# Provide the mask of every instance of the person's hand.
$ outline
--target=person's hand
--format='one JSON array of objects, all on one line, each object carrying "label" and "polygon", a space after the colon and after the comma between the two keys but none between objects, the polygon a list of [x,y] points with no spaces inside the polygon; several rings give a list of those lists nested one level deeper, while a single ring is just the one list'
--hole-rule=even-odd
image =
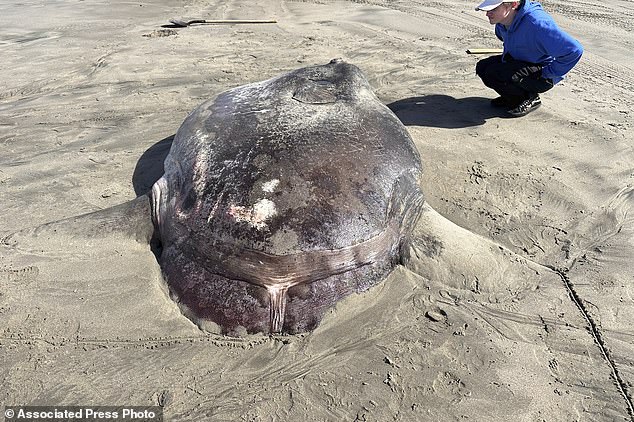
[{"label": "person's hand", "polygon": [[519,68],[511,77],[512,82],[527,92],[538,93],[545,92],[553,87],[553,83],[552,79],[543,78],[542,72],[543,66],[536,64],[527,63],[527,65]]},{"label": "person's hand", "polygon": [[528,78],[539,79],[542,75],[542,66],[537,64],[533,65],[528,65],[516,71],[512,76],[511,80],[515,83],[520,83],[523,79]]}]

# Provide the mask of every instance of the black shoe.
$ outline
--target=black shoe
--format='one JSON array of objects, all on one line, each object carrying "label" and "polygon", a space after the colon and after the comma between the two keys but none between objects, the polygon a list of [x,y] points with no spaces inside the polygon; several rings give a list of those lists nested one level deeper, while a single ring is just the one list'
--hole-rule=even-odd
[{"label": "black shoe", "polygon": [[500,96],[500,97],[495,98],[490,101],[491,105],[491,106],[495,107],[502,108],[502,107],[507,108],[511,106],[509,100],[504,97]]},{"label": "black shoe", "polygon": [[529,97],[529,98],[525,100],[515,107],[507,111],[512,116],[516,117],[520,117],[524,116],[533,111],[541,106],[541,101],[539,95],[535,94]]}]

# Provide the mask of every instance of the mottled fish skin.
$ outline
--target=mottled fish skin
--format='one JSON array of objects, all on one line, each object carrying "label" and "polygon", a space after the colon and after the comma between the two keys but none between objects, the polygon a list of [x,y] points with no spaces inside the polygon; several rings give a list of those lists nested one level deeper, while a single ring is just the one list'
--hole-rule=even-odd
[{"label": "mottled fish skin", "polygon": [[152,188],[153,217],[162,243],[160,263],[172,295],[191,319],[205,326],[216,324],[221,332],[233,335],[243,333],[298,333],[316,328],[327,309],[351,293],[364,291],[383,280],[403,258],[402,253],[425,201],[419,186],[422,169],[420,157],[405,127],[390,110],[377,99],[362,72],[355,66],[336,59],[327,64],[299,69],[269,80],[231,89],[195,109],[180,126],[165,162],[165,174]]}]

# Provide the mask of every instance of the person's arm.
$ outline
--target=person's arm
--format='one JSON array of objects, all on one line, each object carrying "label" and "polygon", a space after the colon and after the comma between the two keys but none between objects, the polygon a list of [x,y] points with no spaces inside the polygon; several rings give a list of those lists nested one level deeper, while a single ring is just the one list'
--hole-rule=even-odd
[{"label": "person's arm", "polygon": [[568,34],[557,27],[555,23],[541,27],[537,34],[537,40],[545,52],[554,59],[551,63],[543,67],[542,72],[542,77],[548,79],[559,80],[575,66],[582,56],[583,48],[580,43]]}]

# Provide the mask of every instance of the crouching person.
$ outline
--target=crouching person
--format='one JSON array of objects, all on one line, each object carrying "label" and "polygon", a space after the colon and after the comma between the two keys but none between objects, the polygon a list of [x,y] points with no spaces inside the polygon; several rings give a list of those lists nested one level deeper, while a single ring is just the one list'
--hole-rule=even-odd
[{"label": "crouching person", "polygon": [[495,34],[503,43],[503,54],[481,59],[476,66],[476,73],[486,86],[496,91],[500,96],[491,101],[493,106],[505,108],[511,116],[518,117],[526,115],[541,105],[539,94],[547,91],[560,81],[579,61],[584,50],[579,42],[558,27],[551,16],[542,8],[541,4],[529,0],[513,1],[485,0],[475,9],[485,11],[490,23],[495,25]]}]

